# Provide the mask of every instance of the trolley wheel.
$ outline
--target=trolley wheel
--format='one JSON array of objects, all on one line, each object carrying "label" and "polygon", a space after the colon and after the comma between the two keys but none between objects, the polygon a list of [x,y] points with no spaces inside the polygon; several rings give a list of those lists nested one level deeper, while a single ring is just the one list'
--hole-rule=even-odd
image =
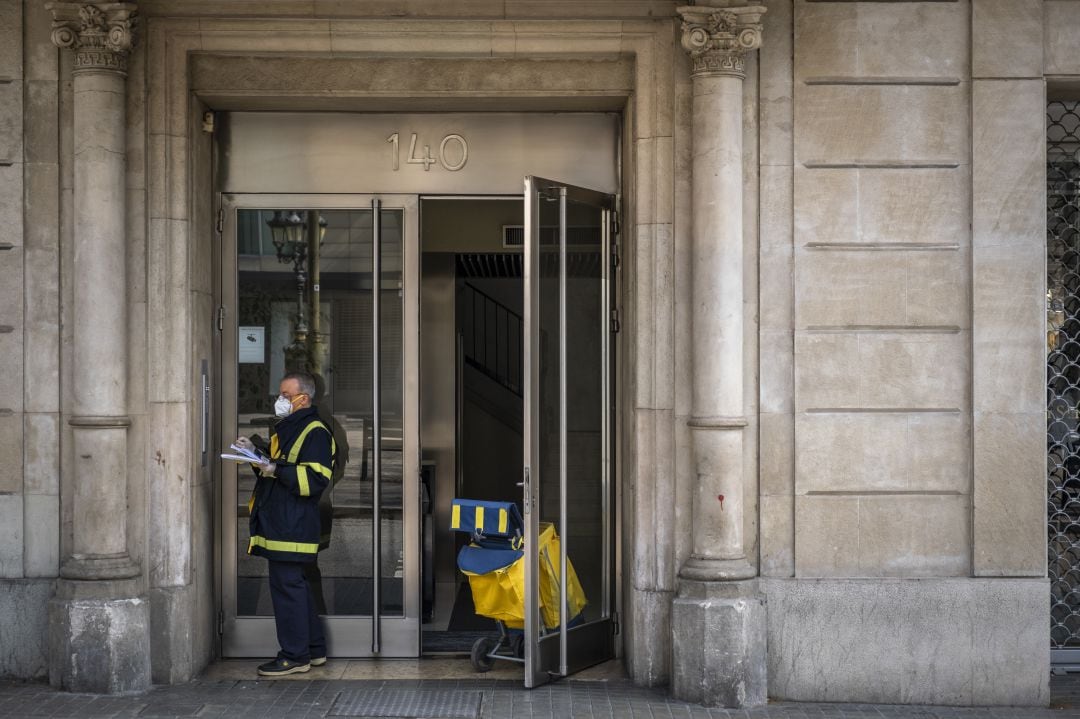
[{"label": "trolley wheel", "polygon": [[498,646],[498,640],[490,637],[481,637],[474,642],[471,652],[471,662],[477,672],[487,672],[494,666],[494,660],[487,655]]},{"label": "trolley wheel", "polygon": [[524,635],[521,633],[516,633],[510,636],[509,645],[510,649],[514,657],[520,659],[524,659]]}]

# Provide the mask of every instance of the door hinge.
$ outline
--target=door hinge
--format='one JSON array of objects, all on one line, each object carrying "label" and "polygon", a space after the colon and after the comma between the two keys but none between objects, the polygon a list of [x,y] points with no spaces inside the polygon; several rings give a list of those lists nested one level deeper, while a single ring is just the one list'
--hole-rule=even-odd
[{"label": "door hinge", "polygon": [[621,257],[617,243],[612,243],[611,248],[611,266],[612,270],[618,270],[621,264]]},{"label": "door hinge", "polygon": [[219,234],[223,232],[224,218],[224,209],[219,207],[216,223],[216,230]]},{"label": "door hinge", "polygon": [[610,331],[613,333],[619,333],[621,330],[621,314],[618,308],[611,309],[611,315],[610,319],[611,323],[611,327]]},{"label": "door hinge", "polygon": [[619,236],[621,228],[619,215],[618,211],[611,211],[611,233],[613,238]]},{"label": "door hinge", "polygon": [[225,317],[225,310],[224,306],[219,306],[217,314],[217,327],[218,331],[223,331],[224,327]]},{"label": "door hinge", "polygon": [[617,636],[621,633],[621,629],[620,618],[618,612],[613,612],[611,616],[613,628],[613,634]]},{"label": "door hinge", "polygon": [[224,630],[224,625],[225,621],[224,614],[223,610],[219,610],[218,615],[218,634],[223,636]]}]

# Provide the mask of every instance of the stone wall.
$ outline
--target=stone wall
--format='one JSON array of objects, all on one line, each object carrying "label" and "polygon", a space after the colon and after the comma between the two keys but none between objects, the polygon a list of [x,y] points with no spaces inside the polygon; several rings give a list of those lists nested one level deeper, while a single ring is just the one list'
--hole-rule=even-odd
[{"label": "stone wall", "polygon": [[968,3],[860,4],[798,1],[794,6],[794,107],[795,547],[795,574],[800,577],[965,576],[970,572],[971,530],[970,407],[970,141],[966,117],[970,114]]},{"label": "stone wall", "polygon": [[0,363],[4,367],[7,390],[0,404],[0,455],[3,459],[0,483],[0,620],[4,629],[0,638],[0,675],[36,679],[46,674],[46,611],[59,563],[59,436],[59,252],[57,118],[57,56],[49,41],[49,18],[28,1],[25,16],[22,0],[5,0],[0,3],[0,187],[0,221],[6,229],[0,240],[0,273],[4,277],[0,315]]},{"label": "stone wall", "polygon": [[[769,39],[762,51],[762,347],[762,522],[762,573],[780,577],[1042,576],[1044,572],[1044,356],[1042,352],[1044,111],[1041,2],[851,3],[800,0],[770,4]],[[1068,9],[1050,5],[1047,14],[1068,15]],[[1051,47],[1047,62],[1064,55]]]},{"label": "stone wall", "polygon": [[769,693],[772,698],[800,701],[933,704],[944,705],[1045,705],[1049,700],[1047,581],[1043,579],[771,579],[764,582],[768,598]]},{"label": "stone wall", "polygon": [[793,9],[791,1],[770,3],[764,22],[764,41],[758,57],[761,69],[760,132],[760,276],[759,295],[760,317],[760,385],[759,389],[760,507],[759,565],[762,576],[783,577],[794,575],[794,395],[793,192]]},{"label": "stone wall", "polygon": [[[1045,577],[1047,556],[1046,501],[1046,257],[1046,82],[1043,77],[1043,34],[1040,19],[1043,4],[1037,0],[973,0],[972,12],[972,253],[973,404],[974,466],[973,572],[976,576]],[[1080,6],[1073,5],[1069,16],[1080,21]]]},{"label": "stone wall", "polygon": [[[1045,423],[1043,322],[1045,98],[1042,75],[1042,1],[976,0],[969,2],[859,3],[798,0],[770,3],[762,85],[762,335],[762,512],[761,565],[769,600],[769,695],[790,700],[1038,704],[1047,701],[1048,645],[1045,568]],[[1048,14],[1076,15],[1078,10],[1047,5]],[[986,582],[972,577],[1026,578]],[[1047,62],[1065,56],[1050,48]]]},{"label": "stone wall", "polygon": [[[764,44],[745,81],[745,391],[748,426],[745,533],[769,597],[770,692],[778,699],[1044,703],[1046,664],[1043,345],[1045,74],[1054,93],[1080,89],[1080,3],[1057,0],[974,0],[889,3],[768,0]],[[128,85],[127,197],[129,349],[129,549],[150,587],[154,681],[184,681],[214,653],[213,484],[198,455],[200,361],[213,355],[214,274],[209,137],[201,132],[202,103],[262,110],[289,107],[316,76],[342,85],[315,89],[306,100],[328,109],[361,109],[372,97],[423,98],[431,109],[462,110],[478,91],[453,72],[454,59],[504,59],[509,74],[492,73],[482,91],[487,108],[557,110],[625,102],[622,306],[625,326],[619,345],[624,656],[636,682],[663,685],[670,680],[670,616],[676,573],[689,554],[695,474],[690,457],[690,64],[676,43],[675,2],[636,0],[544,3],[492,0],[404,3],[409,20],[386,21],[386,3],[283,0],[229,3],[233,16],[276,16],[276,20],[219,19],[221,0],[146,0],[141,48],[132,57]],[[0,622],[2,676],[40,676],[45,670],[45,609],[63,546],[70,552],[72,492],[61,389],[70,386],[70,279],[77,270],[71,249],[71,58],[51,45],[49,16],[34,2],[0,1],[0,213],[10,229],[1,250],[0,357],[14,391],[0,406]],[[441,74],[404,73],[395,88],[359,85],[363,54],[425,60]],[[633,57],[633,71],[608,78],[564,70],[585,55],[606,60]],[[246,70],[236,53],[277,53],[274,76]],[[312,71],[328,58],[357,64],[334,76]],[[992,692],[979,682],[1008,675]]]}]

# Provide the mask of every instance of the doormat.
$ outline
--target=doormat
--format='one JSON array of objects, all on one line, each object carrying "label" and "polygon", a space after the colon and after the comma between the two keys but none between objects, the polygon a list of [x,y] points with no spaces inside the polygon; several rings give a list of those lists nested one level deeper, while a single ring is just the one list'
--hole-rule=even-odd
[{"label": "doormat", "polygon": [[480,719],[483,693],[478,691],[447,690],[383,689],[379,690],[347,690],[340,693],[328,713],[328,717],[361,717],[375,719]]},{"label": "doormat", "polygon": [[498,638],[497,631],[481,632],[470,632],[442,631],[424,630],[422,634],[422,653],[447,653],[468,655],[476,641],[484,636],[494,639]]}]

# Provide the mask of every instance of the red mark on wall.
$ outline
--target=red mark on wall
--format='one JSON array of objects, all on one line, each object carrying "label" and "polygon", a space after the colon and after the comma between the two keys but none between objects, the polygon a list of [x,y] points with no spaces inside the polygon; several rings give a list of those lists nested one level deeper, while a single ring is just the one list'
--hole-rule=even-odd
[{"label": "red mark on wall", "polygon": [[721,511],[723,511],[724,495],[721,494],[717,496],[721,506]]}]

